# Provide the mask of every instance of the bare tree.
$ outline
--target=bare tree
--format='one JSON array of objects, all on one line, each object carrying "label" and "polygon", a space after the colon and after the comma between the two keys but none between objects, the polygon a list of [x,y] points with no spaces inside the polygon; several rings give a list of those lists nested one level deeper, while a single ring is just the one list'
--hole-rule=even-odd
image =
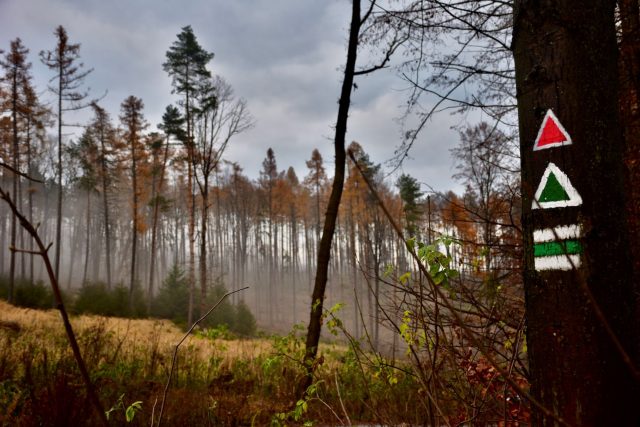
[{"label": "bare tree", "polygon": [[252,127],[252,120],[243,99],[235,99],[231,86],[221,77],[217,76],[210,81],[204,81],[196,94],[197,104],[195,111],[195,121],[193,154],[191,158],[193,165],[196,180],[202,200],[201,226],[200,233],[200,276],[201,288],[200,313],[204,312],[206,307],[207,285],[207,224],[209,213],[209,198],[211,174],[217,169],[223,154],[232,138]]}]

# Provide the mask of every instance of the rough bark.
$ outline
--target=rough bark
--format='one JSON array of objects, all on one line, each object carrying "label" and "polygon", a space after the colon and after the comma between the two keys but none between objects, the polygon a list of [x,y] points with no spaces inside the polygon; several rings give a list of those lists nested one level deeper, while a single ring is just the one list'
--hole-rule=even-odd
[{"label": "rough bark", "polygon": [[[628,357],[633,334],[631,264],[624,205],[624,177],[623,156],[625,147],[618,110],[618,89],[617,51],[614,21],[614,1],[548,1],[518,0],[515,5],[513,46],[515,57],[522,167],[523,230],[525,248],[524,277],[527,319],[527,340],[530,369],[531,390],[534,397],[569,425],[640,425],[638,413],[633,406],[638,394],[637,372]],[[580,264],[577,269],[536,271],[534,262],[533,231],[556,226],[578,224],[582,227]],[[583,203],[578,206],[532,209],[533,198],[544,171],[551,161],[563,171],[581,196]],[[547,109],[552,109],[573,140],[571,145],[533,151],[533,145]],[[533,425],[556,425],[557,421],[534,410]]]},{"label": "rough bark", "polygon": [[[628,169],[628,190],[627,212],[629,219],[629,233],[630,237],[634,271],[633,282],[636,287],[636,325],[640,320],[640,12],[639,0],[618,0],[621,36],[620,40],[620,58],[619,62],[621,94],[620,101],[621,116],[627,148],[625,162]],[[635,349],[637,360],[640,356],[640,334],[637,334]]]}]

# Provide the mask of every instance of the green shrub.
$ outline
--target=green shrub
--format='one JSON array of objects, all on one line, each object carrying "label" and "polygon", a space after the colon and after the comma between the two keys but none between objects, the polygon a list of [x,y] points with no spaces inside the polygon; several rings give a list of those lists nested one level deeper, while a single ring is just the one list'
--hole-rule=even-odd
[{"label": "green shrub", "polygon": [[44,285],[43,281],[39,281],[32,283],[25,279],[17,279],[14,290],[14,299],[13,304],[22,307],[44,309],[49,309],[54,307],[54,300],[53,293],[50,287]]},{"label": "green shrub", "polygon": [[[235,332],[235,323],[236,318],[235,307],[230,303],[228,299],[224,299],[201,324],[202,327],[216,327],[224,324],[233,332]],[[208,310],[216,304],[229,291],[221,284],[216,284],[210,291],[205,306],[205,310]]]},{"label": "green shrub", "polygon": [[[151,314],[159,318],[169,319],[183,328],[187,327],[188,303],[189,298],[188,289],[188,280],[183,269],[175,264],[163,282],[157,295],[153,300]],[[224,299],[199,326],[207,330],[225,331],[225,327],[232,333],[244,336],[250,336],[256,333],[256,320],[246,304],[242,302],[237,306],[231,305],[230,300]],[[228,291],[223,284],[219,283],[210,289],[204,306],[207,311],[216,304]],[[194,297],[194,322],[199,314],[200,302],[200,291]]]},{"label": "green shrub", "polygon": [[[55,307],[55,302],[51,288],[42,281],[38,281],[34,283],[25,278],[16,278],[14,285],[14,295],[13,304],[20,307],[44,309],[49,309]],[[9,277],[3,274],[0,278],[0,298],[4,299],[8,299],[9,289]],[[62,298],[65,299],[64,293]]]},{"label": "green shrub", "polygon": [[78,314],[94,314],[107,316],[128,317],[140,318],[146,316],[146,309],[144,297],[138,286],[134,287],[133,296],[133,311],[131,310],[129,302],[129,289],[121,284],[110,290],[105,283],[101,282],[87,284],[79,290],[74,306],[74,312]]},{"label": "green shrub", "polygon": [[247,305],[244,301],[240,301],[236,307],[235,330],[236,333],[243,336],[254,336],[256,332],[256,320],[254,316]]},{"label": "green shrub", "polygon": [[162,284],[157,295],[153,300],[151,314],[156,317],[169,319],[181,326],[185,326],[187,322],[188,302],[188,282],[184,272],[179,266],[174,265],[169,272]]}]

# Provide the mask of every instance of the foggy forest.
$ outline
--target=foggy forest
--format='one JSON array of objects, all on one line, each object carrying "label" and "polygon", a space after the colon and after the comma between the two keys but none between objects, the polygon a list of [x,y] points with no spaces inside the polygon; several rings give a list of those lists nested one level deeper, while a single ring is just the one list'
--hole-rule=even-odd
[{"label": "foggy forest", "polygon": [[[216,65],[222,58],[203,42],[207,27],[176,24],[157,66],[170,88],[160,121],[149,118],[150,105],[120,78],[131,93],[110,109],[120,88],[90,89],[95,67],[84,60],[85,46],[66,23],[51,25],[47,45],[26,45],[27,27],[0,46],[0,426],[151,425],[274,425],[569,426],[638,425],[637,399],[640,383],[640,262],[638,97],[640,69],[640,8],[637,0],[589,2],[469,1],[341,1],[343,27],[325,30],[341,34],[343,46],[334,68],[341,85],[335,97],[329,156],[310,144],[301,169],[284,163],[287,148],[262,144],[249,149],[263,158],[259,170],[229,156],[229,151],[260,124],[260,109]],[[407,87],[396,116],[385,119],[402,130],[389,159],[373,157],[367,140],[354,140],[348,132],[360,91],[377,91],[373,77],[385,72]],[[452,189],[441,191],[403,168],[419,145],[429,144],[439,119],[452,115],[460,118],[446,143]],[[37,87],[33,73],[45,75],[49,83]]]}]

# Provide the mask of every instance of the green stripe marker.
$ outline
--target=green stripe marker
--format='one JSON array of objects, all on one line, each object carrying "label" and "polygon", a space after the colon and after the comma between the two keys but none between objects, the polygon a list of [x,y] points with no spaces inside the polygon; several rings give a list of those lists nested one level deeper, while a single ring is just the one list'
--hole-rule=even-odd
[{"label": "green stripe marker", "polygon": [[583,254],[583,247],[579,239],[582,233],[582,227],[579,225],[568,225],[551,228],[535,230],[533,234],[534,248],[534,258],[535,268],[537,271],[554,270],[570,270],[579,267],[581,262],[580,254]]}]

